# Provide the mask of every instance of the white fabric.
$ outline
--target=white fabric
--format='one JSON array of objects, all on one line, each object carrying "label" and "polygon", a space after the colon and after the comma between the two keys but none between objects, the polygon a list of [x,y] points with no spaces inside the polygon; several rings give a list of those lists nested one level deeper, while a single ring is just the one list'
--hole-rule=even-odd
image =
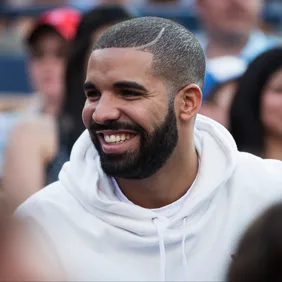
[{"label": "white fabric", "polygon": [[199,115],[195,125],[195,141],[200,160],[198,177],[179,211],[168,217],[156,215],[153,211],[120,201],[115,194],[111,179],[104,174],[100,166],[99,158],[86,130],[74,145],[69,162],[64,165],[57,182],[40,191],[17,209],[16,215],[22,218],[30,217],[47,232],[68,275],[69,280],[77,281],[223,281],[236,245],[240,236],[252,219],[270,205],[281,199],[282,193],[282,162],[274,160],[263,160],[250,154],[238,152],[233,139],[226,129],[214,121]]},{"label": "white fabric", "polygon": [[[182,206],[185,202],[190,190],[193,186],[197,179],[198,173],[197,176],[190,188],[181,198],[174,202],[166,206],[159,208],[153,209],[149,209],[159,216],[170,217],[176,213]],[[165,246],[163,236],[163,230],[161,226],[158,221],[157,217],[152,220],[156,226],[158,233],[159,240],[160,260],[160,281],[166,281],[165,267],[166,261],[166,257]],[[134,205],[134,203],[132,202],[124,195],[115,179],[111,177],[112,183],[113,181],[114,192],[118,199],[122,202]],[[187,272],[187,260],[185,252],[185,245],[186,235],[185,231],[186,217],[184,217],[183,222],[183,228],[182,251],[182,260],[183,268],[185,272],[185,277],[188,277]]]},{"label": "white fabric", "polygon": [[241,77],[244,73],[247,67],[247,63],[241,58],[232,56],[221,56],[223,57],[218,57],[211,59],[208,60],[207,65],[207,71],[211,74],[212,74],[218,83],[223,83]]},{"label": "white fabric", "polygon": [[[154,212],[159,216],[161,216],[170,217],[176,213],[177,213],[180,208],[182,207],[185,202],[185,201],[188,196],[190,189],[192,189],[193,186],[197,179],[197,176],[190,188],[181,198],[174,202],[166,206],[159,208],[152,209],[150,210]],[[121,202],[128,203],[132,205],[134,205],[134,203],[129,200],[123,193],[118,185],[118,184],[114,178],[111,178],[111,179],[113,183],[114,192],[117,197]]]},{"label": "white fabric", "polygon": [[163,237],[163,232],[161,224],[159,224],[158,219],[159,218],[154,218],[152,222],[156,225],[158,236],[160,255],[160,281],[166,281],[166,258],[165,245]]}]

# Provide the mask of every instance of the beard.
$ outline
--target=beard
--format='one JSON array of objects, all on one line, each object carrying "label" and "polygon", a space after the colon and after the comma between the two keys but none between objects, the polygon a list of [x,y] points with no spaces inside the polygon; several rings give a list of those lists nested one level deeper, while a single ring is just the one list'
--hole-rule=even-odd
[{"label": "beard", "polygon": [[[101,166],[104,172],[109,176],[117,178],[130,179],[144,179],[154,175],[157,171],[163,167],[172,154],[178,142],[178,133],[175,113],[172,105],[170,105],[167,114],[163,123],[155,129],[153,133],[149,134],[141,127],[139,125],[135,124],[122,123],[117,121],[111,121],[104,124],[93,124],[90,129],[93,143],[100,157]],[[100,130],[131,130],[137,133],[140,138],[140,147],[133,152],[127,152],[119,154],[105,154],[97,137],[96,131]]]}]

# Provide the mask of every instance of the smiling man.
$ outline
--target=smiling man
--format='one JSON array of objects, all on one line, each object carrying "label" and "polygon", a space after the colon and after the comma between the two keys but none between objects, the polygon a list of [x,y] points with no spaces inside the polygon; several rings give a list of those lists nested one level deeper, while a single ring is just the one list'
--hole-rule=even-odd
[{"label": "smiling man", "polygon": [[109,29],[95,44],[89,60],[85,85],[86,101],[82,116],[87,129],[75,143],[69,162],[65,164],[56,183],[52,184],[33,196],[17,210],[16,217],[32,219],[35,235],[37,228],[44,230],[53,243],[55,250],[69,280],[86,281],[223,281],[237,242],[242,232],[252,219],[264,209],[282,197],[282,163],[274,160],[264,160],[248,154],[238,152],[234,141],[228,131],[216,122],[196,114],[201,106],[205,61],[203,51],[194,36],[182,26],[162,18],[146,17],[123,22]]}]

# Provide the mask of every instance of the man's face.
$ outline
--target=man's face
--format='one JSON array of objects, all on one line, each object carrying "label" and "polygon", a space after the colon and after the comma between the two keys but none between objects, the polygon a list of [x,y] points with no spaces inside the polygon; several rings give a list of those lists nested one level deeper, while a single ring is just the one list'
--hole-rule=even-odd
[{"label": "man's face", "polygon": [[248,34],[257,26],[259,18],[263,5],[262,0],[197,0],[200,16],[207,29],[211,30],[213,32],[221,33],[225,35],[241,35]]},{"label": "man's face", "polygon": [[140,179],[149,177],[158,171],[166,162],[173,152],[178,140],[177,123],[172,99],[172,94],[168,92],[162,80],[152,75],[152,54],[132,49],[112,48],[110,49],[96,50],[91,55],[88,66],[85,87],[87,99],[83,112],[83,121],[100,156],[101,165],[106,174],[115,177],[133,179]]}]

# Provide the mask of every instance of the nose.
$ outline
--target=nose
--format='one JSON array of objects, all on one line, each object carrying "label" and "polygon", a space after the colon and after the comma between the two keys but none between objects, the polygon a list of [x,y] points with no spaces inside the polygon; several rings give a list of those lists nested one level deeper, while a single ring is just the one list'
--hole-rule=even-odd
[{"label": "nose", "polygon": [[58,63],[55,59],[48,56],[44,56],[43,58],[42,56],[40,63],[41,61],[41,65],[42,69],[47,70],[51,72],[53,71],[54,67],[54,66],[58,65]]},{"label": "nose", "polygon": [[118,103],[117,98],[113,97],[113,95],[109,93],[104,93],[99,100],[95,109],[94,110],[92,117],[95,122],[99,124],[103,124],[107,122],[108,121],[118,120],[119,119],[121,114],[119,109],[118,108]]}]

